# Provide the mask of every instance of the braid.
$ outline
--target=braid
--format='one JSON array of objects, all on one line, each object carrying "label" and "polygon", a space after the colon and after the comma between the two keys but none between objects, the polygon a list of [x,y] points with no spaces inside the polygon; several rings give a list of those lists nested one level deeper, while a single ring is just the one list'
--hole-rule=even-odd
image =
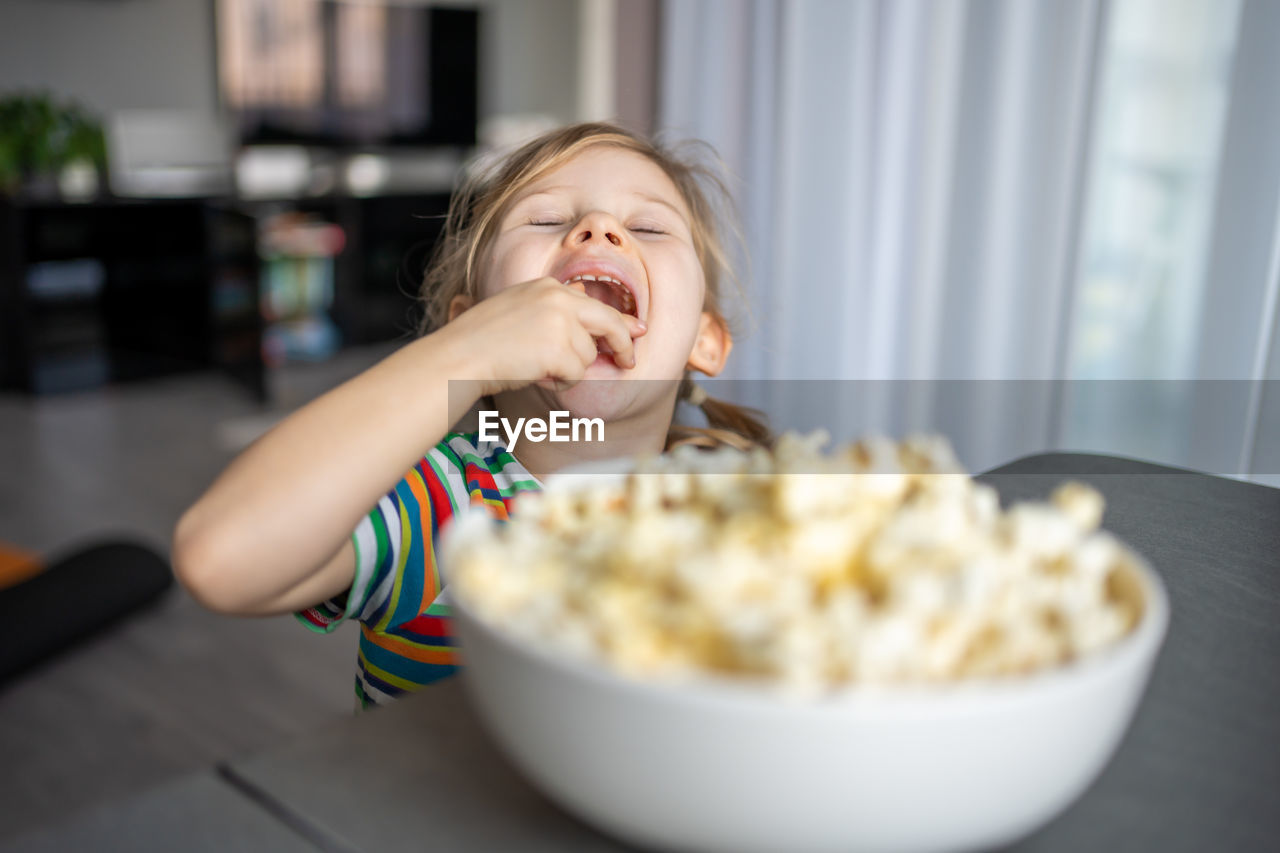
[{"label": "braid", "polygon": [[712,398],[686,374],[679,389],[679,398],[700,407],[707,417],[708,427],[704,428],[674,425],[669,430],[665,449],[669,451],[680,445],[689,444],[700,447],[713,448],[726,445],[741,450],[748,450],[757,446],[769,447],[772,443],[772,435],[764,420],[763,414],[756,410]]}]

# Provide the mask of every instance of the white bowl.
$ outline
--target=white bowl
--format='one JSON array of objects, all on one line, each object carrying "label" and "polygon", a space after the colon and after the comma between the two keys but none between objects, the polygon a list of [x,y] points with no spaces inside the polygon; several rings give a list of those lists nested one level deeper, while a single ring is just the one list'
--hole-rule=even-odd
[{"label": "white bowl", "polygon": [[983,849],[1010,843],[1049,822],[1082,794],[1113,754],[1137,707],[1168,624],[1168,602],[1161,582],[1148,565],[1137,560],[1133,568],[1145,602],[1139,625],[1117,645],[1066,666],[1020,678],[932,687],[853,687],[831,697],[805,701],[725,679],[678,685],[645,684],[531,643],[478,617],[463,596],[454,595],[452,612],[465,659],[464,683],[487,728],[512,761],[546,794],[590,824],[629,842],[656,849],[695,851],[925,851]]}]

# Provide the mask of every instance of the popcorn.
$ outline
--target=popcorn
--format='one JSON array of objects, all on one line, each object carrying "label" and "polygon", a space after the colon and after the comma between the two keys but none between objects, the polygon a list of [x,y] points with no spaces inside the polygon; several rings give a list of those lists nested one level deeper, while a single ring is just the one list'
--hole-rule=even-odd
[{"label": "popcorn", "polygon": [[672,680],[716,674],[756,678],[806,695],[855,683],[937,682],[976,677],[1006,677],[1055,666],[1113,644],[1134,628],[1143,607],[1130,552],[1099,528],[1104,502],[1095,489],[1075,482],[1057,488],[1048,503],[1022,504],[1002,513],[996,491],[965,476],[945,439],[867,439],[825,455],[826,434],[781,436],[773,452],[687,449],[643,460],[623,482],[557,487],[522,497],[513,520],[478,531],[459,537],[449,561],[454,591],[488,621],[553,650],[591,658],[637,678]]}]

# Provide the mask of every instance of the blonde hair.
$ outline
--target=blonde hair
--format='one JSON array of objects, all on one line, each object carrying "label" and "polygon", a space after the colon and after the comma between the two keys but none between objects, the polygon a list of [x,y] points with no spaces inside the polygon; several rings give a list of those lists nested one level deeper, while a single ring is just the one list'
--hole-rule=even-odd
[{"label": "blonde hair", "polygon": [[[720,220],[741,240],[732,198],[723,178],[692,155],[682,156],[680,150],[651,140],[610,122],[586,122],[555,129],[535,138],[495,162],[467,174],[453,194],[442,231],[427,268],[421,290],[425,313],[419,330],[425,334],[446,324],[452,301],[460,295],[478,299],[480,266],[495,237],[501,220],[518,194],[527,186],[561,166],[589,147],[607,145],[639,153],[660,167],[674,183],[690,213],[693,245],[705,276],[706,286],[703,309],[728,325],[722,307],[724,288],[730,282],[738,285],[723,238]],[[668,448],[682,443],[748,445],[769,443],[771,437],[758,412],[701,395],[686,371],[678,397],[698,403],[708,418],[709,428],[673,427],[667,438]],[[723,163],[707,143],[692,139],[684,145],[705,148],[716,162]]]}]

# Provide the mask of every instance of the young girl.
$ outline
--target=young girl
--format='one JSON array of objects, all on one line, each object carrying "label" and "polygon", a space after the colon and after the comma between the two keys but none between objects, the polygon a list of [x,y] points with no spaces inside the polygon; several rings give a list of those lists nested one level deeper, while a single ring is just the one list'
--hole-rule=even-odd
[{"label": "young girl", "polygon": [[[708,187],[727,203],[728,194],[713,173],[610,123],[586,123],[550,132],[468,179],[455,194],[424,287],[426,333],[362,374],[306,405],[244,451],[184,515],[176,527],[172,558],[179,581],[204,605],[229,614],[266,615],[295,611],[311,629],[327,633],[348,618],[361,621],[356,687],[361,707],[381,703],[451,673],[457,667],[434,547],[442,528],[454,514],[478,506],[504,519],[519,492],[540,489],[539,477],[577,461],[661,451],[683,441],[747,444],[767,440],[767,430],[744,410],[706,398],[689,380],[690,370],[714,376],[724,367],[733,342],[720,308],[722,279],[729,272]],[[480,440],[479,434],[448,431],[478,405],[512,422],[561,410],[604,421],[605,441],[595,444]],[[672,425],[678,397],[702,407],[710,428],[699,430]]]}]

